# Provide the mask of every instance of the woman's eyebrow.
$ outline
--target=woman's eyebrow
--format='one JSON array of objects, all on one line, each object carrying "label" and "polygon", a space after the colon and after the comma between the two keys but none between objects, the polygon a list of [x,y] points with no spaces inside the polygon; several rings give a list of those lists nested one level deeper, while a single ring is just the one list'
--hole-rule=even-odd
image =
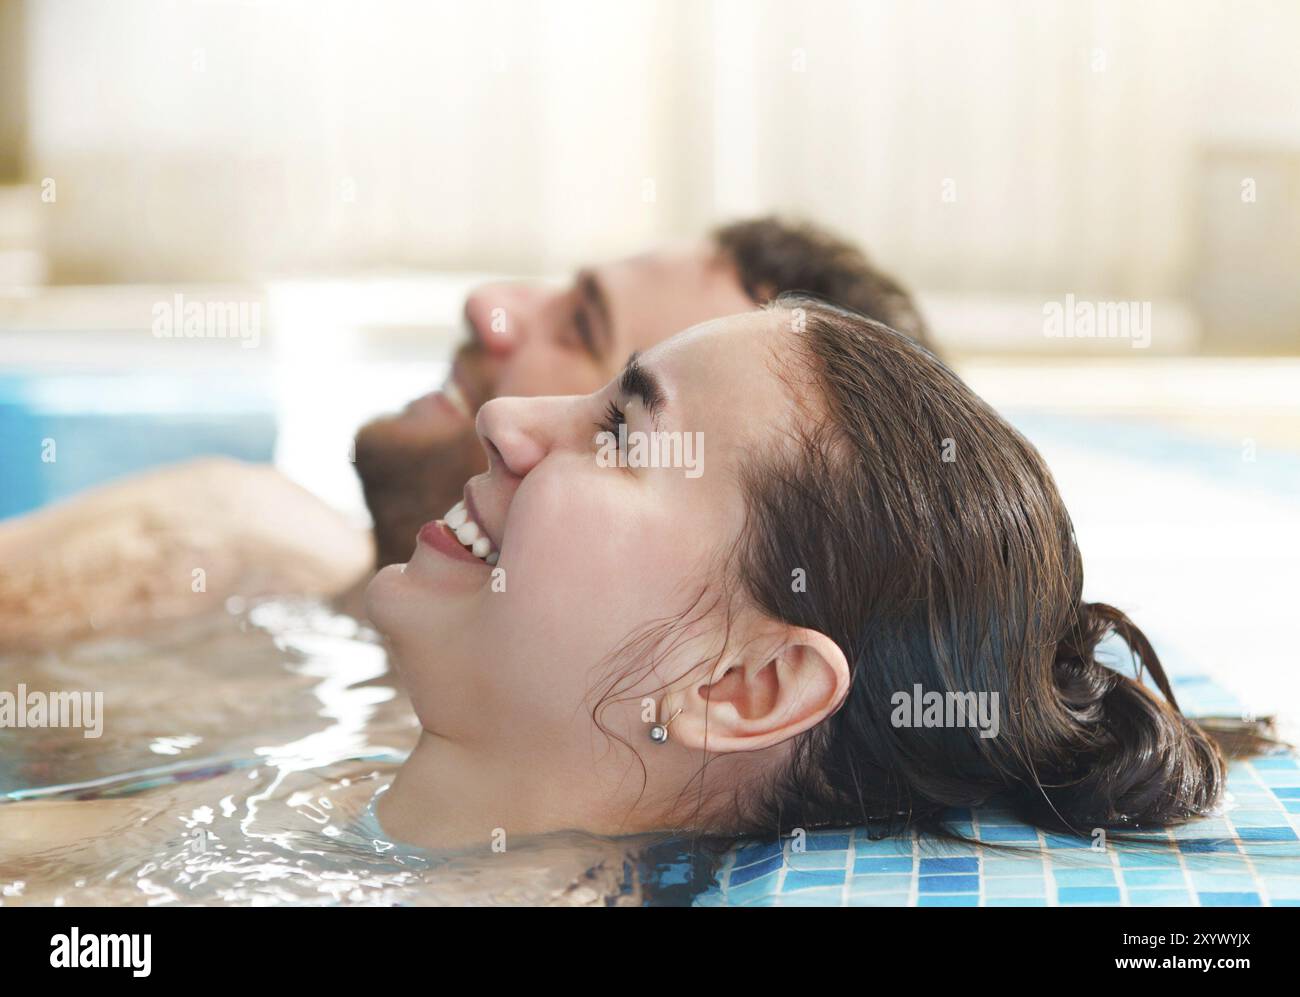
[{"label": "woman's eyebrow", "polygon": [[620,393],[626,396],[638,398],[652,418],[657,418],[666,403],[666,394],[663,389],[661,380],[654,371],[640,363],[638,353],[634,352],[629,358],[620,378],[619,385]]}]

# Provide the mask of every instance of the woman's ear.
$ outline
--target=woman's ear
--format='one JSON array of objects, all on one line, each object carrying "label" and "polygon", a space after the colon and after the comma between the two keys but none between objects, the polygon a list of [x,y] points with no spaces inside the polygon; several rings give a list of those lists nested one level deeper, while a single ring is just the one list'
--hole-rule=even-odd
[{"label": "woman's ear", "polygon": [[753,645],[720,663],[706,680],[697,681],[671,698],[671,710],[682,710],[671,725],[672,738],[681,745],[714,753],[756,751],[781,743],[827,719],[841,706],[849,690],[850,676],[847,660],[836,643],[818,631],[794,628],[785,631],[773,651],[753,654]]}]

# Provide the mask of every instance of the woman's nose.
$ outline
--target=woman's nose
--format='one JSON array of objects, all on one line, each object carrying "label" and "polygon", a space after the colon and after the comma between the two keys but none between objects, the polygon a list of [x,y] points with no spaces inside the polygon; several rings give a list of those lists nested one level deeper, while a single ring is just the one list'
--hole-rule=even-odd
[{"label": "woman's nose", "polygon": [[489,472],[497,462],[513,476],[522,478],[546,456],[564,434],[564,409],[571,399],[549,397],[535,398],[504,397],[490,400],[481,406],[476,417],[476,430],[489,457]]}]

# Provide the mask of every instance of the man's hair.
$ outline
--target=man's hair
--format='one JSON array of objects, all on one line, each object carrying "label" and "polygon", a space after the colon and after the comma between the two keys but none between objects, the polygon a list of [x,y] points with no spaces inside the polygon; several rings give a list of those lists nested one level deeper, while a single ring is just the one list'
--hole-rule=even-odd
[{"label": "man's hair", "polygon": [[756,304],[765,305],[784,293],[796,292],[811,295],[874,320],[908,336],[930,349],[934,345],[928,328],[908,291],[890,276],[877,269],[857,247],[812,223],[787,221],[771,216],[728,224],[711,233],[715,244],[735,263],[743,289]]}]

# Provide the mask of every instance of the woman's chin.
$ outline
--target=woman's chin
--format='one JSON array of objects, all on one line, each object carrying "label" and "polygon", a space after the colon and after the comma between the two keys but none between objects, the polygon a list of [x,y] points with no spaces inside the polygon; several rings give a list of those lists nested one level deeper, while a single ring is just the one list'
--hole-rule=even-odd
[{"label": "woman's chin", "polygon": [[365,610],[367,617],[377,630],[386,635],[391,634],[398,624],[398,616],[403,599],[402,589],[408,581],[404,575],[406,565],[401,564],[391,564],[379,570],[367,585],[364,596]]},{"label": "woman's chin", "polygon": [[444,651],[457,644],[466,613],[452,611],[461,604],[454,595],[441,591],[412,563],[389,565],[377,572],[366,588],[364,597],[367,616],[374,628],[384,636],[390,652],[390,659],[396,671],[404,672],[403,661],[422,662],[432,657],[441,658]]}]

